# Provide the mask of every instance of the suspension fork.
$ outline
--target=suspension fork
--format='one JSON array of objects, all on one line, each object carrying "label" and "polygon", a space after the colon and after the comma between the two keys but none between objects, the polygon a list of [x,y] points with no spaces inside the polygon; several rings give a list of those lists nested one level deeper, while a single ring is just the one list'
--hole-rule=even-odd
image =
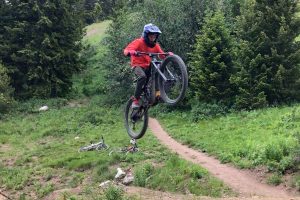
[{"label": "suspension fork", "polygon": [[161,62],[157,61],[152,61],[152,64],[155,68],[155,72],[158,72],[161,77],[162,77],[164,81],[168,81],[170,79],[167,79],[165,75],[161,72],[160,68],[161,64]]}]

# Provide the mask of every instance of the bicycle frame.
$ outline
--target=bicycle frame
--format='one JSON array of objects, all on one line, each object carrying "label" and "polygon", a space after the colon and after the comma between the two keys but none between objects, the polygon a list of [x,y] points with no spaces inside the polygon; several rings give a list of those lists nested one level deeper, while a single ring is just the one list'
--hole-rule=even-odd
[{"label": "bicycle frame", "polygon": [[[168,55],[170,54],[162,53],[153,53],[139,52],[138,55],[147,55],[151,58],[151,62],[150,67],[151,65],[151,74],[148,81],[145,85],[143,91],[144,89],[144,96],[145,96],[147,100],[147,104],[143,106],[146,107],[146,111],[151,105],[155,105],[156,101],[156,98],[154,92],[155,92],[156,84],[157,74],[163,78],[163,80],[168,81],[171,79],[167,79],[163,73],[161,72],[160,68],[162,61],[160,60],[158,60],[158,56],[161,55]],[[148,88],[149,82],[152,82],[151,88]],[[149,89],[150,89],[150,92],[146,90]],[[171,73],[170,71],[169,73]],[[152,94],[151,92],[152,90]],[[143,103],[145,103],[144,101]]]},{"label": "bicycle frame", "polygon": [[[172,73],[167,69],[168,72],[171,78],[172,79],[168,79],[160,69],[160,67],[163,61],[158,59],[160,54],[166,56],[170,54],[166,53],[153,53],[141,52],[137,52],[137,56],[141,55],[145,55],[150,56],[151,60],[150,64],[151,70],[150,76],[148,81],[144,86],[142,95],[145,99],[142,98],[142,106],[140,107],[144,107],[144,112],[147,112],[150,107],[156,105],[157,101],[157,99],[155,95],[156,84],[157,74],[165,81],[171,81],[175,79]],[[136,117],[140,113],[141,109],[139,109],[132,113],[131,117],[133,118]],[[149,89],[149,83],[151,83],[151,87]]]},{"label": "bicycle frame", "polygon": [[156,67],[155,68],[154,75],[157,71],[161,77],[166,81],[167,79],[163,73],[162,73],[160,69],[160,64],[161,66],[162,61],[152,60],[154,61],[151,61],[152,66]]},{"label": "bicycle frame", "polygon": [[[141,52],[138,54],[144,54],[149,56],[150,58],[151,56],[152,61],[151,59],[151,63],[155,68],[155,72],[153,73],[158,72],[160,76],[165,80],[163,81],[168,81],[172,79],[167,79],[163,73],[162,73],[160,69],[160,63],[161,65],[162,61],[160,61],[156,58],[160,55],[170,55],[166,53],[149,53]],[[170,71],[168,71],[172,77],[174,77]]]}]

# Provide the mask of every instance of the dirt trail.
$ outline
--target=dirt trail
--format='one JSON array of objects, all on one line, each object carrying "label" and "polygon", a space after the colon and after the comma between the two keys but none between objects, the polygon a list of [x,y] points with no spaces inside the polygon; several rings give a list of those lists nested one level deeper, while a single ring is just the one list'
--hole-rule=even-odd
[{"label": "dirt trail", "polygon": [[178,154],[185,159],[200,165],[205,168],[214,176],[218,178],[233,189],[235,192],[239,193],[239,197],[243,198],[248,197],[263,197],[286,200],[291,199],[295,199],[299,200],[300,198],[293,196],[280,188],[271,186],[261,183],[248,173],[244,171],[237,169],[225,164],[221,164],[220,161],[205,154],[201,152],[191,149],[186,146],[181,144],[170,137],[162,128],[157,120],[150,118],[149,123],[149,127],[157,138],[161,141],[160,142],[166,146],[170,149]]}]

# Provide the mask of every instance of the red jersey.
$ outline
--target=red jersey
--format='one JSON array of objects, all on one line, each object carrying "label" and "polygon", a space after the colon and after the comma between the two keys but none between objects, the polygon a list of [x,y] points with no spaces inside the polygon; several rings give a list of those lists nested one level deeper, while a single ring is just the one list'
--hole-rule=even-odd
[{"label": "red jersey", "polygon": [[[141,38],[136,39],[129,44],[128,45],[124,50],[124,55],[128,55],[128,51],[132,50],[137,51],[143,52],[158,53],[164,53],[159,44],[157,42],[153,48],[152,48],[146,45],[146,41],[145,43],[144,38],[141,37]],[[150,65],[151,59],[149,56],[145,55],[142,55],[138,56],[131,56],[131,67],[138,66],[145,68],[148,68]]]}]

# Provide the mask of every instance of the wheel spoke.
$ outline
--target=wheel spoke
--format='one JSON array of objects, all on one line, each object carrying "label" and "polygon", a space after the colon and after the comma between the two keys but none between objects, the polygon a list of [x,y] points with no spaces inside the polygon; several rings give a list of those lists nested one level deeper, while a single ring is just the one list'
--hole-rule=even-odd
[{"label": "wheel spoke", "polygon": [[169,99],[174,100],[179,96],[183,86],[182,83],[182,74],[180,70],[180,69],[176,63],[170,62],[166,67],[165,72],[164,70],[164,74],[167,78],[169,80],[165,82],[164,85],[165,92]]},{"label": "wheel spoke", "polygon": [[186,67],[184,63],[180,57],[176,56],[171,56],[173,57],[167,57],[165,61],[162,63],[161,68],[162,73],[163,73],[167,80],[160,78],[159,85],[161,92],[161,97],[163,101],[170,105],[174,105],[178,103],[184,96],[187,88],[188,80],[187,74]]}]

